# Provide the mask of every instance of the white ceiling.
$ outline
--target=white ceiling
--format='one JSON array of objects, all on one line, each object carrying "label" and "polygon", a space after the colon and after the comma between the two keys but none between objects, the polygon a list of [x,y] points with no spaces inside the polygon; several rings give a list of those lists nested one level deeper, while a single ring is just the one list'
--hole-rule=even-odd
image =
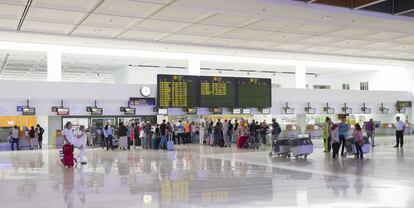
[{"label": "white ceiling", "polygon": [[[268,1],[260,0],[228,0],[224,1],[220,0],[34,0],[20,29],[24,31],[94,37],[101,37],[132,40],[140,40],[173,43],[207,45],[230,47],[247,48],[344,55],[378,57],[414,60],[414,22],[395,18],[374,17],[370,12],[345,10],[323,10],[298,2],[287,3],[281,0]],[[0,29],[9,30],[16,30],[27,0],[0,0]],[[323,20],[327,15],[331,19]]]}]

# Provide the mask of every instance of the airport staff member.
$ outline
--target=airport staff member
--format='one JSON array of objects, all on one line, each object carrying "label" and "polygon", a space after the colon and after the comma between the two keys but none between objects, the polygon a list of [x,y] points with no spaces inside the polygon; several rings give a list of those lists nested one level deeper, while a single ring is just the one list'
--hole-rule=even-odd
[{"label": "airport staff member", "polygon": [[395,125],[396,133],[396,145],[393,147],[398,148],[400,144],[400,146],[402,149],[404,142],[403,138],[404,134],[405,126],[403,121],[400,120],[400,117],[396,117],[396,121],[397,121]]}]

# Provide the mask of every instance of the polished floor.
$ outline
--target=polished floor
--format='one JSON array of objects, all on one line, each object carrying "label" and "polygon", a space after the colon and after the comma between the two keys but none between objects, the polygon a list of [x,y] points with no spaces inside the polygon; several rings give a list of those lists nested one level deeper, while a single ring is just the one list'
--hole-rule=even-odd
[{"label": "polished floor", "polygon": [[351,157],[334,160],[327,154],[323,153],[319,142],[315,142],[315,152],[306,159],[284,158],[269,158],[267,149],[263,147],[258,151],[191,145],[179,147],[173,152],[145,150],[107,152],[101,149],[89,149],[87,153],[89,164],[73,169],[62,168],[58,160],[58,150],[7,152],[0,152],[0,207],[4,208],[85,207],[89,208],[124,207],[227,207],[350,207],[414,207],[414,143],[411,136],[403,149],[392,149],[392,137],[378,140],[379,145],[363,160],[357,160]]}]

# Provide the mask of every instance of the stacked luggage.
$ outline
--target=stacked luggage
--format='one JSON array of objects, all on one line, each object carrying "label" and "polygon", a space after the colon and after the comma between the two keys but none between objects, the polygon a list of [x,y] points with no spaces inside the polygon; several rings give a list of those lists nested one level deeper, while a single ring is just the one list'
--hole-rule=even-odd
[{"label": "stacked luggage", "polygon": [[297,158],[301,156],[304,156],[305,158],[312,153],[313,153],[313,144],[310,138],[304,137],[306,138],[298,138],[292,139],[290,143],[290,147],[292,155],[293,156]]},{"label": "stacked luggage", "polygon": [[[345,143],[346,155],[356,155],[356,150],[355,141],[353,137],[351,137],[347,139],[346,138]],[[364,136],[364,144],[361,149],[362,149],[363,154],[365,154],[370,153],[371,149],[371,145],[369,141],[369,137]]]},{"label": "stacked luggage", "polygon": [[272,142],[272,151],[268,153],[270,157],[273,155],[290,157],[291,156],[295,157],[297,158],[302,156],[305,158],[312,153],[313,153],[313,144],[310,138],[306,137],[304,138],[282,139],[274,139]]},{"label": "stacked luggage", "polygon": [[270,152],[269,153],[270,158],[272,155],[283,156],[289,157],[290,155],[291,150],[290,149],[290,143],[289,139],[273,139],[272,142],[272,151]]}]

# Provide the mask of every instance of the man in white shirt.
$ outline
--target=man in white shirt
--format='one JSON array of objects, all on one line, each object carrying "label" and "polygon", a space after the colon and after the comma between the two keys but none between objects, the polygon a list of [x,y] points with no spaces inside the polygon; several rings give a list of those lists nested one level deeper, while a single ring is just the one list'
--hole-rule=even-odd
[{"label": "man in white shirt", "polygon": [[402,149],[404,142],[403,138],[404,134],[405,126],[404,122],[400,120],[400,117],[396,117],[396,121],[397,121],[395,125],[396,133],[396,145],[393,147],[398,148],[400,146]]},{"label": "man in white shirt", "polygon": [[86,164],[86,162],[84,160],[85,151],[86,139],[86,135],[84,132],[84,127],[80,129],[80,133],[79,135],[75,137],[72,130],[72,126],[71,122],[67,122],[63,131],[63,137],[65,142],[72,145],[76,148],[79,149],[79,159],[82,165]]}]

